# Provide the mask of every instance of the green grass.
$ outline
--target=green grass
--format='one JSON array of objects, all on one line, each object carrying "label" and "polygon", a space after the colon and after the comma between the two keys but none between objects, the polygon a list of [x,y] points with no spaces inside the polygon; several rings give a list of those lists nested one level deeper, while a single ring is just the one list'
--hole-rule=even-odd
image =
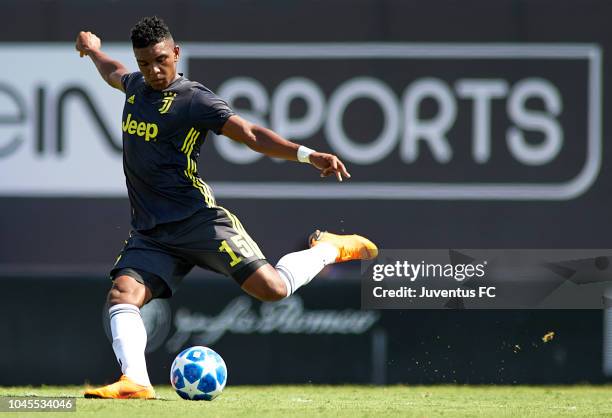
[{"label": "green grass", "polygon": [[[384,387],[352,386],[243,386],[227,388],[221,396],[212,402],[191,402],[180,399],[169,386],[159,386],[155,388],[160,399],[152,401],[130,400],[98,400],[81,398],[81,387],[44,386],[40,387],[0,387],[0,396],[77,396],[77,413],[52,413],[53,417],[73,417],[80,416],[103,417],[173,417],[177,418],[196,417],[279,417],[296,416],[319,417],[364,417],[411,416],[422,417],[445,416],[504,416],[508,417],[551,416],[612,416],[612,386],[566,386],[562,387],[530,386],[393,386]],[[0,413],[0,416],[24,416],[43,417],[42,413]]]}]

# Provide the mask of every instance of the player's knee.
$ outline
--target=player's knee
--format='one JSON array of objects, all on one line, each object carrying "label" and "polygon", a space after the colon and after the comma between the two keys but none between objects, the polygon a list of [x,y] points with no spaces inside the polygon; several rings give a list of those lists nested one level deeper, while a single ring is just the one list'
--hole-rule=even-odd
[{"label": "player's knee", "polygon": [[242,287],[246,292],[263,302],[273,302],[281,300],[287,296],[287,290],[283,281],[275,274],[258,274],[248,279]]},{"label": "player's knee", "polygon": [[262,301],[267,302],[273,302],[281,300],[287,296],[287,291],[284,284],[275,282],[265,287],[257,298]]},{"label": "player's knee", "polygon": [[141,307],[151,298],[147,296],[146,287],[131,277],[127,276],[121,276],[113,280],[113,285],[108,294],[108,302],[109,306],[120,304],[130,304]]}]

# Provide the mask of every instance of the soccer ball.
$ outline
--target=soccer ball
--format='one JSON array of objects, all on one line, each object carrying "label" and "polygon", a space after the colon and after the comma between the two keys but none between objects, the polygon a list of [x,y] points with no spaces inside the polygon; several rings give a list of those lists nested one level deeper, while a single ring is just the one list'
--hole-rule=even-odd
[{"label": "soccer ball", "polygon": [[224,388],[227,380],[227,369],[224,360],[213,350],[207,347],[199,346],[195,346],[183,350],[175,359],[171,367],[170,376],[170,380],[173,387],[181,398],[188,400],[212,400],[220,394]]}]

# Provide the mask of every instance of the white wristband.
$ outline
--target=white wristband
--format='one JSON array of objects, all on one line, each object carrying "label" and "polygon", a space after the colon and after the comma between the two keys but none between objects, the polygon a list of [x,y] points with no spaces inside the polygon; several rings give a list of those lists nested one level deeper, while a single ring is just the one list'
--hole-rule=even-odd
[{"label": "white wristband", "polygon": [[299,162],[306,163],[311,163],[310,160],[310,155],[316,151],[314,150],[304,146],[299,146],[298,150],[297,151],[297,158]]}]

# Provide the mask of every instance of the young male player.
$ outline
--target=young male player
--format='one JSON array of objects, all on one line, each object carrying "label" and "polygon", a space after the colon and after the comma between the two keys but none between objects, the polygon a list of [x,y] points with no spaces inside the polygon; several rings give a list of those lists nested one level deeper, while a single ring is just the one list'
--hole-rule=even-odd
[{"label": "young male player", "polygon": [[376,257],[377,249],[372,242],[358,235],[339,235],[317,231],[309,237],[310,249],[285,255],[272,267],[235,215],[217,204],[210,188],[199,176],[196,165],[200,147],[209,130],[245,144],[256,151],[272,157],[309,163],[321,171],[321,176],[335,175],[339,181],[350,176],[342,162],[334,155],[318,152],[288,141],[270,130],[250,123],[234,113],[225,102],[201,84],[189,80],[176,72],[180,51],[163,21],[156,17],[146,17],[136,24],[131,33],[134,54],[140,71],[131,73],[121,64],[101,51],[101,40],[90,32],[79,32],[75,46],[82,56],[89,56],[106,82],[126,94],[122,123],[123,137],[123,164],[132,211],[132,231],[110,274],[113,281],[108,300],[114,350],[123,374],[118,382],[101,388],[85,390],[85,398],[156,398],[148,376],[144,354],[147,336],[139,309],[153,298],[166,298],[171,296],[184,276],[196,265],[233,277],[247,293],[263,301],[275,301],[289,296],[312,279],[328,263]]}]

